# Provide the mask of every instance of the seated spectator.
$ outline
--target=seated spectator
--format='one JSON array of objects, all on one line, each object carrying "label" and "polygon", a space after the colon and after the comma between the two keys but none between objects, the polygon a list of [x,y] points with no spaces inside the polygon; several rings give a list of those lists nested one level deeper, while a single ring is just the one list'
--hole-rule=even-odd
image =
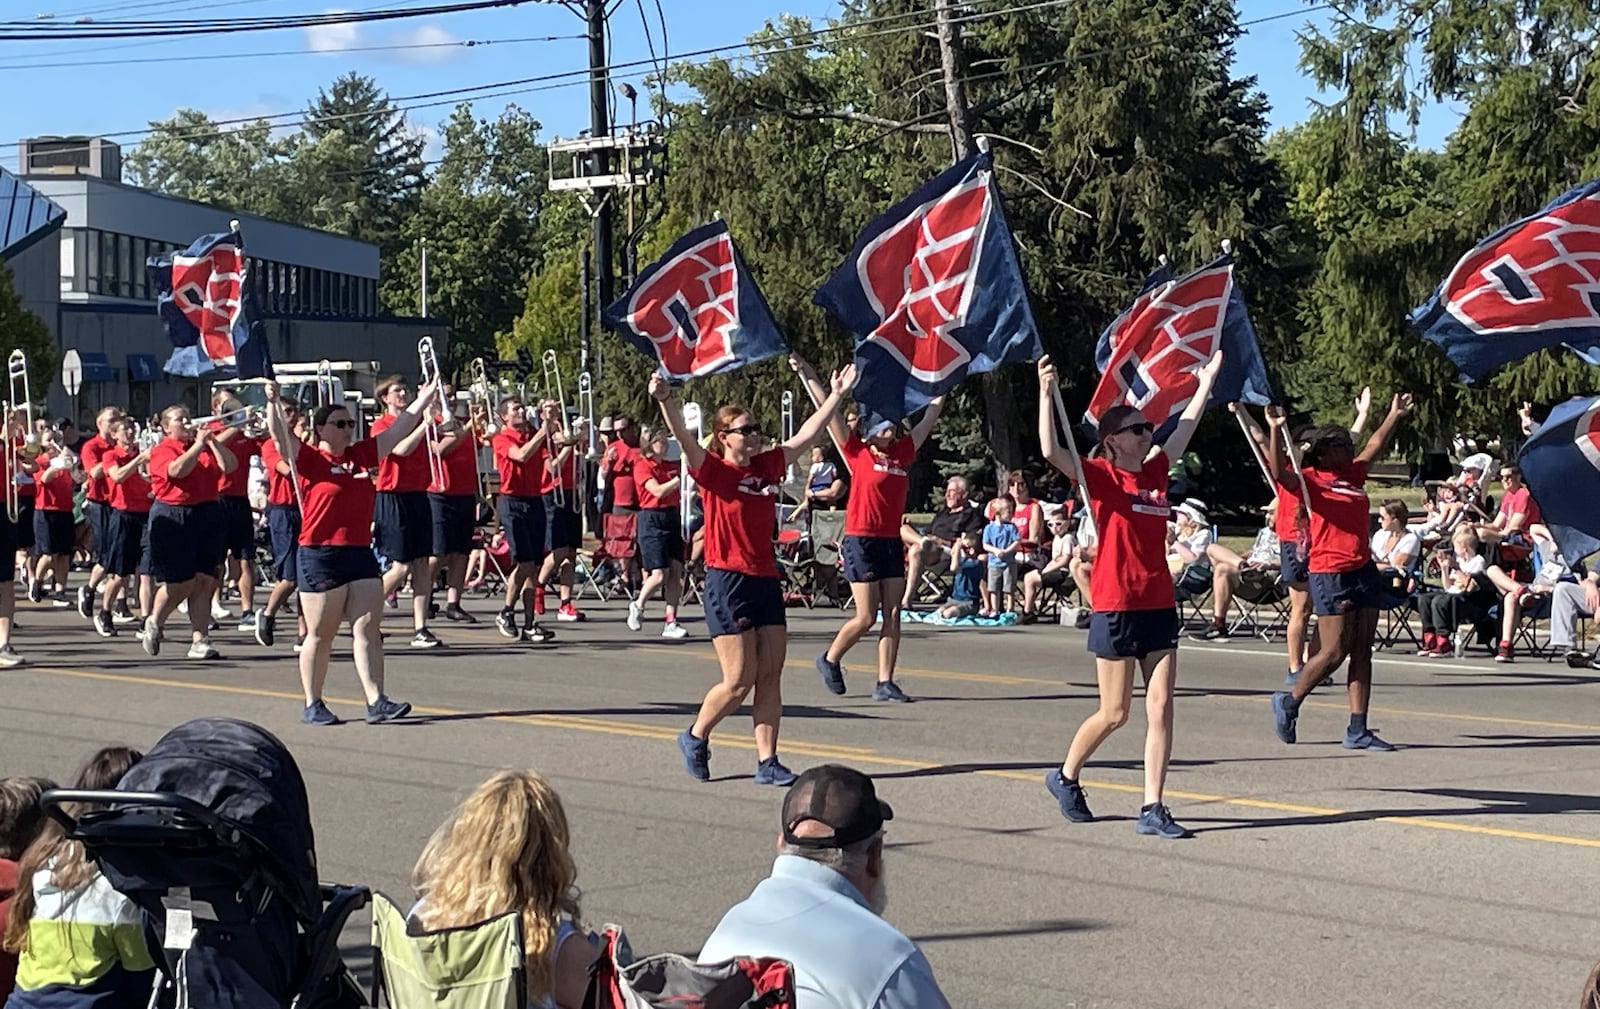
[{"label": "seated spectator", "polygon": [[1495,600],[1495,590],[1487,575],[1487,568],[1476,534],[1470,526],[1462,526],[1452,536],[1452,550],[1439,558],[1443,590],[1423,594],[1417,602],[1423,630],[1423,643],[1417,654],[1436,657],[1458,655],[1464,650],[1468,632],[1459,629],[1483,622]]},{"label": "seated spectator", "polygon": [[1202,632],[1189,636],[1196,641],[1208,641],[1229,637],[1227,617],[1233,598],[1246,571],[1268,571],[1276,575],[1280,567],[1281,547],[1275,528],[1277,498],[1264,509],[1265,526],[1259,530],[1248,557],[1242,557],[1223,544],[1214,542],[1206,546],[1205,555],[1211,569],[1213,618],[1211,625]]},{"label": "seated spectator", "polygon": [[1010,611],[1014,603],[1017,568],[1017,554],[1021,546],[1021,534],[1013,522],[1014,504],[1007,494],[991,502],[990,511],[993,517],[983,530],[983,548],[987,556],[987,578],[983,588],[983,609],[979,615],[989,617]]},{"label": "seated spectator", "polygon": [[413,871],[413,886],[420,898],[408,917],[425,932],[468,927],[514,910],[522,917],[528,1009],[581,1009],[588,989],[590,968],[600,954],[593,936],[581,925],[568,823],[561,800],[552,787],[534,771],[501,771],[476,788],[431,836]]},{"label": "seated spectator", "polygon": [[[26,850],[39,836],[46,824],[39,798],[43,792],[56,787],[54,783],[42,778],[14,777],[0,780],[0,930],[3,930],[18,881],[18,862]],[[18,961],[15,954],[0,949],[0,1005],[13,990]]]},{"label": "seated spectator", "polygon": [[[5,1004],[6,1009],[67,1009],[145,1005],[149,1001],[156,967],[146,946],[141,916],[135,905],[112,887],[87,855],[81,842],[68,839],[59,823],[49,820],[18,862],[18,888],[7,911],[1,948],[18,955],[15,986]],[[143,755],[126,747],[106,747],[95,754],[75,778],[75,789],[111,790]],[[68,810],[75,818],[95,808],[69,804]]]},{"label": "seated spectator", "polygon": [[829,450],[819,444],[811,449],[812,462],[808,473],[803,505],[812,509],[830,509],[840,507],[844,502],[846,494],[845,484],[840,476],[838,467],[831,458]]},{"label": "seated spectator", "polygon": [[1168,563],[1175,584],[1182,584],[1190,591],[1197,594],[1203,591],[1211,579],[1207,551],[1214,539],[1214,535],[1204,509],[1204,502],[1192,499],[1172,507],[1174,522],[1169,528]]},{"label": "seated spectator", "polygon": [[1501,541],[1499,563],[1488,566],[1487,575],[1502,592],[1502,622],[1501,635],[1495,657],[1498,662],[1514,662],[1513,641],[1517,625],[1524,611],[1534,606],[1540,596],[1550,596],[1552,620],[1554,616],[1554,595],[1559,585],[1575,583],[1574,571],[1560,557],[1558,549],[1546,526],[1537,523],[1531,526],[1523,540],[1525,557],[1531,557],[1535,543],[1541,544],[1546,558],[1536,571],[1528,560],[1520,560],[1506,556],[1511,547],[1510,541]]},{"label": "seated spectator", "polygon": [[965,478],[953,475],[947,482],[944,495],[945,505],[932,516],[925,534],[906,522],[901,528],[901,539],[909,549],[905,594],[900,605],[908,610],[916,600],[923,572],[941,573],[949,569],[952,547],[961,534],[968,531],[981,532],[986,522],[982,510],[969,501],[970,488]]},{"label": "seated spectator", "polygon": [[769,877],[761,881],[746,899],[729,910],[706,941],[699,955],[700,963],[716,963],[742,956],[779,958],[793,965],[796,981],[795,1005],[841,1009],[939,1009],[948,1005],[926,959],[913,942],[881,917],[887,905],[884,859],[884,823],[892,818],[892,809],[877,798],[872,779],[854,769],[829,763],[803,772],[784,797],[777,857]]},{"label": "seated spectator", "polygon": [[1465,506],[1455,485],[1447,481],[1441,482],[1426,483],[1427,494],[1424,521],[1408,526],[1408,530],[1418,535],[1424,547],[1430,547],[1442,541],[1447,541],[1465,515]]},{"label": "seated spectator", "polygon": [[[1540,511],[1523,482],[1520,467],[1509,462],[1500,468],[1499,475],[1505,489],[1493,519],[1487,523],[1478,523],[1476,530],[1479,538],[1485,545],[1494,546],[1502,543],[1526,548],[1529,544],[1528,527],[1541,521]],[[1526,549],[1517,554],[1517,558],[1526,557]]]},{"label": "seated spectator", "polygon": [[1024,598],[1021,622],[1031,623],[1037,620],[1037,601],[1040,590],[1047,587],[1061,594],[1071,581],[1071,565],[1076,553],[1076,542],[1070,531],[1070,520],[1059,510],[1047,519],[1047,530],[1050,536],[1048,556],[1041,567],[1031,567],[1022,574]]},{"label": "seated spectator", "polygon": [[1380,528],[1374,533],[1369,545],[1373,560],[1391,591],[1398,597],[1408,596],[1415,586],[1415,566],[1421,551],[1421,538],[1408,530],[1409,510],[1403,501],[1391,500],[1383,503],[1379,512]]},{"label": "seated spectator", "polygon": [[949,598],[940,610],[940,615],[947,619],[958,619],[975,615],[978,611],[984,590],[984,577],[986,558],[980,536],[975,532],[966,532],[961,535],[952,553],[953,580]]},{"label": "seated spectator", "polygon": [[1578,618],[1593,618],[1600,609],[1600,571],[1590,570],[1579,581],[1558,583],[1553,587],[1549,633],[1551,647],[1562,649],[1567,666],[1576,669],[1586,668],[1600,670],[1600,654],[1583,651],[1575,645]]}]

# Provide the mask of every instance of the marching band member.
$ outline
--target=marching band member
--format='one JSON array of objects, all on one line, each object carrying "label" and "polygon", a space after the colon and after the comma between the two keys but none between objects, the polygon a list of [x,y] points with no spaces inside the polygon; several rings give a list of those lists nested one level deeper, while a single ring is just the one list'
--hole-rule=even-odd
[{"label": "marching band member", "polygon": [[[427,425],[407,427],[407,436],[398,442],[391,453],[384,453],[377,463],[377,499],[374,517],[379,551],[391,566],[382,580],[385,597],[395,594],[409,577],[412,585],[414,633],[411,643],[412,648],[435,648],[443,643],[427,628],[430,600],[430,570],[432,514],[427,492],[431,479]],[[378,436],[398,422],[411,401],[410,387],[398,376],[388,376],[378,386],[374,395],[386,412],[372,423],[370,433]]]},{"label": "marching band member", "polygon": [[854,364],[832,375],[831,393],[791,439],[765,449],[759,426],[742,406],[726,405],[717,410],[710,447],[702,447],[688,430],[666,379],[659,372],[651,376],[648,389],[682,448],[684,459],[699,485],[705,510],[705,584],[702,594],[707,625],[721,668],[722,680],[706,694],[693,725],[679,734],[678,741],[688,772],[700,781],[709,780],[709,735],[720,721],[737,711],[753,690],[752,716],[758,761],[754,782],[787,787],[797,779],[777,758],[777,739],[782,710],[781,675],[787,651],[786,615],[773,544],[778,489],[786,470],[816,441],[856,377]]},{"label": "marching band member", "polygon": [[154,585],[150,574],[141,571],[152,499],[152,486],[147,470],[150,450],[135,443],[132,420],[120,415],[111,425],[113,446],[99,457],[109,485],[110,512],[106,524],[106,539],[100,556],[107,572],[100,605],[93,618],[96,631],[104,638],[116,635],[112,609],[117,597],[125,592],[128,578],[138,577],[137,597],[143,613],[153,612]]},{"label": "marching band member", "polygon": [[557,617],[559,622],[577,622],[585,618],[576,608],[572,595],[577,550],[581,546],[582,527],[577,498],[577,474],[581,459],[580,445],[585,441],[582,417],[574,421],[570,438],[562,428],[561,406],[557,400],[547,399],[540,404],[540,411],[552,431],[542,484],[545,519],[545,558],[538,574],[535,593],[535,614],[544,613],[544,587],[553,577],[558,581],[560,602]]},{"label": "marching band member", "polygon": [[[476,618],[462,608],[461,599],[477,521],[479,429],[481,417],[475,417],[464,427],[453,417],[453,411],[446,411],[447,422],[441,429],[443,436],[438,443],[441,462],[440,479],[429,485],[428,499],[432,516],[432,548],[434,576],[429,579],[430,589],[439,570],[444,571],[446,582],[446,604],[442,612],[446,620],[476,624]],[[453,403],[453,392],[446,386],[445,403]]]},{"label": "marching band member", "polygon": [[[505,605],[495,621],[502,636],[541,644],[553,636],[535,621],[535,584],[545,550],[546,528],[542,490],[552,419],[548,414],[536,429],[529,422],[523,401],[510,395],[501,400],[501,425],[492,442],[500,482],[499,519],[515,567],[506,581]],[[526,626],[519,632],[515,622],[518,600],[523,604]]]},{"label": "marching band member", "polygon": [[[265,513],[272,546],[274,583],[265,606],[256,618],[255,639],[262,647],[271,647],[275,642],[275,623],[277,614],[297,588],[297,558],[302,519],[289,465],[283,459],[270,433],[261,446],[261,457],[268,476],[268,491]],[[292,436],[297,443],[306,441],[308,418],[301,412],[298,401],[279,395],[278,404]],[[302,646],[307,632],[303,607],[297,607],[297,651]]]},{"label": "marching band member", "polygon": [[[213,412],[220,416],[210,424],[216,442],[229,448],[237,464],[222,475],[219,490],[219,512],[227,569],[224,577],[234,579],[238,587],[241,612],[237,629],[253,632],[257,619],[254,606],[256,587],[254,514],[249,500],[250,460],[260,456],[263,438],[254,437],[244,430],[244,405],[229,391],[220,389],[213,399]],[[219,601],[212,614],[218,615],[227,613]],[[223,582],[219,578],[217,591],[220,597]]]},{"label": "marching band member", "polygon": [[32,519],[36,498],[36,483],[33,476],[34,462],[39,446],[36,434],[28,428],[25,407],[16,407],[13,412],[11,437],[17,453],[18,464],[17,471],[12,476],[17,485],[18,515],[14,530],[17,549],[16,565],[21,568],[28,583],[32,582],[31,560],[36,543]]},{"label": "marching band member", "polygon": [[665,608],[662,638],[683,639],[688,633],[677,621],[677,609],[681,600],[685,559],[685,546],[680,512],[681,478],[679,464],[667,459],[668,431],[664,428],[642,431],[639,455],[632,473],[639,506],[637,517],[637,538],[640,566],[647,574],[635,601],[629,603],[627,624],[634,631],[641,629],[644,606],[657,587],[662,588]]},{"label": "marching band member", "polygon": [[353,638],[353,661],[367,701],[366,722],[381,723],[405,716],[412,706],[384,695],[384,658],[380,625],[385,596],[383,579],[372,549],[374,504],[377,493],[369,473],[421,426],[425,412],[435,407],[439,387],[424,385],[416,399],[392,414],[392,420],[379,432],[356,442],[355,421],[343,404],[330,403],[316,409],[311,426],[313,442],[303,443],[296,439],[278,400],[278,386],[270,381],[265,387],[268,404],[268,426],[279,456],[296,470],[303,508],[297,563],[300,598],[309,633],[299,657],[299,670],[306,703],[301,721],[315,725],[336,725],[341,720],[328,709],[322,698],[334,638],[341,622],[348,622]]},{"label": "marching band member", "polygon": [[217,442],[211,430],[194,428],[188,407],[174,404],[160,414],[163,437],[149,452],[148,463],[154,497],[147,534],[150,572],[158,585],[153,611],[147,615],[142,636],[143,647],[150,656],[158,656],[166,620],[186,601],[193,636],[188,658],[204,660],[220,657],[209,641],[210,604],[216,589],[216,573],[223,562],[224,542],[218,501],[222,474],[237,465],[229,448]]},{"label": "marching band member", "polygon": [[92,543],[91,554],[93,565],[87,585],[78,588],[77,607],[81,616],[89,620],[94,614],[93,599],[106,574],[104,548],[109,539],[110,503],[111,491],[110,482],[101,463],[102,456],[113,449],[112,424],[123,415],[119,407],[109,406],[101,409],[96,416],[96,433],[84,442],[79,454],[81,466],[87,475],[83,512],[89,528]]},{"label": "marching band member", "polygon": [[[0,667],[10,668],[24,665],[25,661],[16,651],[11,642],[16,600],[16,584],[18,551],[16,526],[10,521],[9,513],[0,513]],[[5,437],[12,437],[17,444],[21,443],[22,429],[19,423],[20,411],[15,411],[9,416],[2,419],[6,427]],[[15,481],[20,474],[4,472],[10,458],[0,454],[0,477]],[[15,455],[19,470],[25,465],[30,465],[18,451]]]},{"label": "marching band member", "polygon": [[41,441],[41,452],[36,459],[35,479],[37,484],[36,505],[33,517],[34,536],[39,554],[29,592],[30,602],[40,602],[43,594],[43,580],[48,572],[53,580],[60,604],[66,602],[66,576],[76,545],[76,532],[74,516],[74,491],[85,478],[78,456],[63,444],[61,430],[55,427],[46,430]]}]

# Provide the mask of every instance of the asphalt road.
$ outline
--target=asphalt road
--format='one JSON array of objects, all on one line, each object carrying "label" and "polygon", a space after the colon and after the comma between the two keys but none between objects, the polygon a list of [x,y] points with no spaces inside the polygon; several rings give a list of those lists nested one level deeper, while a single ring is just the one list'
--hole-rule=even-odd
[{"label": "asphalt road", "polygon": [[[908,625],[901,680],[918,704],[874,704],[864,646],[844,699],[824,691],[811,660],[841,618],[837,611],[793,611],[781,754],[793,769],[839,760],[871,772],[898,813],[890,828],[889,919],[921,943],[955,1006],[1270,1009],[1293,1006],[1570,1007],[1600,946],[1592,879],[1600,836],[1598,683],[1557,663],[1379,659],[1373,725],[1403,748],[1392,754],[1343,751],[1343,692],[1325,691],[1306,705],[1296,747],[1275,740],[1265,699],[1284,669],[1277,649],[1258,643],[1184,644],[1170,806],[1198,836],[1176,843],[1133,834],[1141,789],[1142,707],[1083,774],[1098,823],[1065,823],[1041,782],[1096,696],[1082,632],[1054,627],[957,630]],[[712,783],[689,779],[673,742],[716,672],[699,620],[684,643],[626,631],[619,604],[589,604],[591,623],[562,626],[559,645],[534,650],[505,643],[490,626],[437,628],[449,647],[431,653],[406,650],[407,617],[391,614],[390,693],[418,705],[409,725],[304,727],[290,650],[263,650],[235,631],[216,636],[225,658],[212,664],[143,656],[131,634],[103,643],[71,612],[25,607],[17,644],[34,665],[0,672],[0,772],[69,775],[93,747],[113,740],[146,746],[178,721],[221,713],[263,723],[291,746],[308,778],[324,879],[365,884],[408,903],[410,869],[427,836],[464,793],[496,767],[534,767],[556,782],[573,822],[585,918],[624,925],[637,952],[694,952],[724,911],[766,873],[773,852],[781,793],[749,781],[754,762],[746,719],[732,719],[712,741]],[[329,704],[347,717],[359,714],[354,674],[341,647],[331,679]]]}]

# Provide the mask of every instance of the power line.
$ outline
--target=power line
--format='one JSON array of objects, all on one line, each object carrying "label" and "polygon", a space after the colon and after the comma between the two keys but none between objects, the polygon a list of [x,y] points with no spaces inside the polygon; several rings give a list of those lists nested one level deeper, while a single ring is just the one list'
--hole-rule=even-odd
[{"label": "power line", "polygon": [[[343,12],[270,18],[213,19],[206,21],[153,21],[102,22],[95,26],[34,24],[26,30],[0,34],[0,41],[30,41],[73,39],[186,37],[367,23],[510,7],[541,0],[470,0],[462,3],[436,4],[428,7],[407,9],[397,8],[356,13]],[[0,24],[21,28],[28,23],[11,21]]]},{"label": "power line", "polygon": [[0,72],[42,69],[75,69],[86,65],[109,66],[295,56],[458,48],[472,48],[514,44],[535,43],[584,39],[583,35],[568,34],[544,36],[478,40],[464,39],[447,42],[391,44],[346,47],[321,53],[309,53],[304,49],[246,52],[221,54],[201,54],[182,56],[147,57],[93,61],[93,63],[73,62],[0,65]]}]

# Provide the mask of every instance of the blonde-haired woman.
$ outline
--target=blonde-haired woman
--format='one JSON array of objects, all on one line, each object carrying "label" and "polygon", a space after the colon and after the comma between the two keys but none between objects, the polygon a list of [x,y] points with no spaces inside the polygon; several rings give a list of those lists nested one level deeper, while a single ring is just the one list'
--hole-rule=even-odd
[{"label": "blonde-haired woman", "polygon": [[414,869],[412,882],[420,898],[410,917],[426,931],[468,927],[513,910],[520,914],[523,926],[528,1007],[532,1009],[581,1009],[589,982],[589,970],[599,953],[592,935],[582,927],[567,817],[558,794],[539,774],[529,771],[501,771],[477,787],[431,836]]}]

